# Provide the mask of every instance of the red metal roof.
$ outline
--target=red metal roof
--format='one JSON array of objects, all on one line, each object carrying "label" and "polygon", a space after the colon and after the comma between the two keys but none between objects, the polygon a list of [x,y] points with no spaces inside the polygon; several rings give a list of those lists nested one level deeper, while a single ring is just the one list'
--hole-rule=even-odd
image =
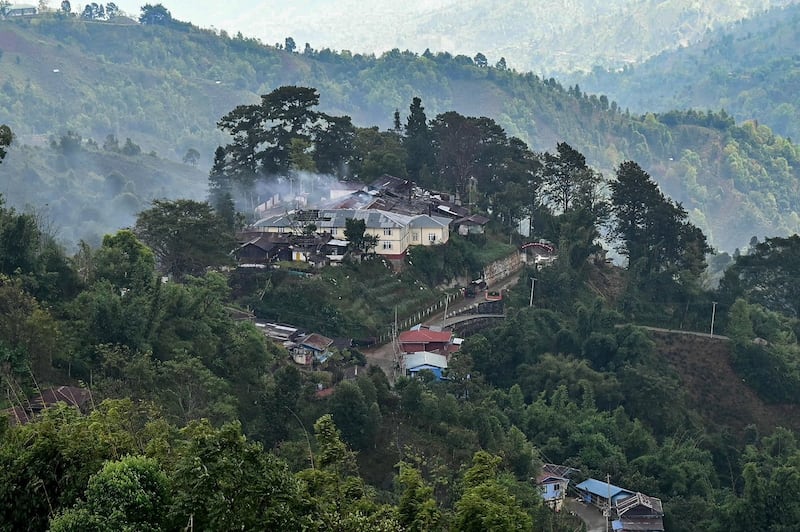
[{"label": "red metal roof", "polygon": [[423,329],[421,330],[405,331],[399,334],[399,341],[402,343],[445,343],[450,342],[452,335],[452,331],[436,331]]}]

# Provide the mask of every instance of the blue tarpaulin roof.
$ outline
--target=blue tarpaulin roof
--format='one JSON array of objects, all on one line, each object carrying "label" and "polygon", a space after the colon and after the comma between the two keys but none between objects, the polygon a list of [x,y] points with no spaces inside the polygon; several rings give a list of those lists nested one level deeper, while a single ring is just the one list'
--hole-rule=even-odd
[{"label": "blue tarpaulin roof", "polygon": [[634,493],[623,488],[598,480],[590,478],[576,486],[578,490],[590,493],[599,497],[615,499],[621,494],[627,497]]}]

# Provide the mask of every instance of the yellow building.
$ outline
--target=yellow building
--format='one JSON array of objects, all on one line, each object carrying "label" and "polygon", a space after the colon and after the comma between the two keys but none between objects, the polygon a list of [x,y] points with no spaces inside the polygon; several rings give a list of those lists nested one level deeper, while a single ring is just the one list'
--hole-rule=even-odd
[{"label": "yellow building", "polygon": [[274,233],[289,233],[300,234],[313,225],[317,233],[328,233],[338,239],[343,239],[347,219],[365,220],[365,234],[378,237],[378,241],[374,252],[391,259],[398,259],[404,256],[409,246],[419,245],[428,246],[446,243],[449,239],[449,231],[450,219],[436,216],[420,215],[406,215],[375,209],[329,209],[300,211],[263,218],[254,224],[253,230]]}]

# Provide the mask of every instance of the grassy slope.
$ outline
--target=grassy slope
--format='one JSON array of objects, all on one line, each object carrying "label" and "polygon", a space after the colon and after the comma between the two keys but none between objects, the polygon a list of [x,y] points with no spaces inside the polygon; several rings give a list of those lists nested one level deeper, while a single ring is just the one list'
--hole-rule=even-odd
[{"label": "grassy slope", "polygon": [[689,335],[651,332],[651,336],[656,341],[658,350],[679,374],[691,400],[690,407],[695,410],[712,426],[718,429],[727,427],[734,438],[741,440],[745,426],[756,425],[762,434],[769,432],[779,425],[796,431],[800,430],[800,405],[769,405],[764,403],[731,366],[730,344],[723,340]]}]

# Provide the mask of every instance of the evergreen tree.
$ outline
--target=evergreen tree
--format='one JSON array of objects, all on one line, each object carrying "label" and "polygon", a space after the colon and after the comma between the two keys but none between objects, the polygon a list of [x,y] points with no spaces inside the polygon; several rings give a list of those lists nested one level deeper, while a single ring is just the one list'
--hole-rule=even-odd
[{"label": "evergreen tree", "polygon": [[240,105],[221,119],[218,124],[221,129],[231,134],[233,138],[231,143],[225,147],[224,165],[216,171],[223,171],[236,181],[246,185],[258,179],[262,180],[287,175],[291,164],[291,149],[293,140],[311,141],[319,114],[315,109],[319,102],[319,95],[316,89],[306,87],[282,86],[267,94],[262,96],[260,104]]},{"label": "evergreen tree", "polygon": [[600,180],[599,175],[587,166],[585,156],[563,141],[557,144],[557,155],[545,153],[542,174],[544,192],[554,206],[563,213],[568,212],[579,194],[593,192]]},{"label": "evergreen tree", "polygon": [[629,265],[637,265],[645,276],[662,273],[669,277],[685,272],[696,279],[706,267],[705,255],[712,251],[702,232],[688,221],[687,213],[680,204],[676,204],[664,196],[650,176],[636,162],[629,161],[621,163],[616,174],[617,180],[610,182],[612,208],[614,215],[612,232],[618,239],[618,250],[628,258]]},{"label": "evergreen tree", "polygon": [[404,144],[407,153],[406,166],[410,178],[420,184],[433,167],[434,155],[431,132],[427,120],[422,101],[419,97],[414,97],[410,106],[410,113],[406,119]]},{"label": "evergreen tree", "polygon": [[0,127],[0,162],[1,164],[6,155],[8,146],[11,144],[13,137],[11,129],[7,125],[3,124]]}]

